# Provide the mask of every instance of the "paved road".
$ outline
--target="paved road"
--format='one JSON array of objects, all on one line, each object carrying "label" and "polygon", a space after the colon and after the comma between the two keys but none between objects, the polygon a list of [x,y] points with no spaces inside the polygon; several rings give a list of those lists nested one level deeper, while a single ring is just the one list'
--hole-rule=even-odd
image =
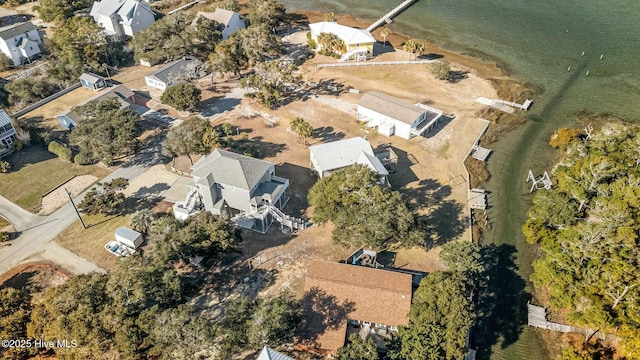
[{"label": "paved road", "polygon": [[8,220],[14,227],[17,231],[21,231],[27,229],[33,224],[38,222],[42,217],[31,213],[14,204],[14,203],[2,196],[0,196],[0,216]]},{"label": "paved road", "polygon": [[[70,203],[68,203],[47,217],[38,217],[41,219],[22,230],[20,235],[16,240],[12,241],[10,246],[3,246],[0,250],[0,275],[28,258],[39,259],[43,258],[59,264],[68,270],[86,272],[101,270],[98,266],[68,251],[54,251],[60,250],[46,244],[51,241],[63,230],[76,221],[77,217]],[[107,181],[119,177],[123,177],[131,180],[144,172],[152,166],[161,163],[163,159],[160,153],[161,143],[165,136],[161,136],[147,147],[134,156],[132,160],[124,164],[117,170],[102,180]],[[74,199],[77,204],[84,196],[84,192]],[[46,250],[45,254],[41,253]]]}]

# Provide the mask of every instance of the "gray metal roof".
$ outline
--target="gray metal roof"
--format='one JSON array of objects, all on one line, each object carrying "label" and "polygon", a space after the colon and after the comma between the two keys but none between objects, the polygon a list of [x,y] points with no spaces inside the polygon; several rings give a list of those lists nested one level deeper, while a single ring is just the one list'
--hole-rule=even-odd
[{"label": "gray metal roof", "polygon": [[356,164],[361,164],[366,166],[382,175],[388,175],[388,172],[374,154],[370,143],[365,139],[361,137],[352,138],[336,141],[309,147],[310,154],[315,158],[321,171],[330,171],[350,166]]},{"label": "gray metal roof", "polygon": [[24,34],[30,31],[37,29],[37,28],[32,22],[29,21],[15,25],[12,25],[5,27],[0,28],[0,38],[7,40]]},{"label": "gray metal roof", "polygon": [[127,100],[134,96],[135,94],[132,90],[128,88],[124,85],[119,85],[115,87],[108,88],[108,90],[104,89],[98,94],[87,100],[77,105],[72,109],[58,116],[65,116],[67,117],[77,124],[82,121],[82,117],[75,111],[76,107],[82,106],[92,101],[102,101],[111,98],[117,98],[120,105],[120,109],[123,109],[129,106],[130,104]]},{"label": "gray metal roof", "polygon": [[148,77],[162,82],[166,84],[171,83],[174,78],[186,73],[192,70],[194,63],[196,66],[202,63],[199,60],[193,57],[185,57],[185,58],[173,61],[161,67],[147,76]]},{"label": "gray metal roof", "polygon": [[427,111],[405,101],[377,91],[371,91],[364,94],[360,99],[357,104],[361,106],[394,119],[404,122],[408,124],[413,124],[415,120]]},{"label": "gray metal roof", "polygon": [[117,228],[115,232],[115,235],[130,240],[134,240],[138,238],[138,237],[142,234],[138,232],[129,228],[122,226],[118,228]]},{"label": "gray metal roof", "polygon": [[257,359],[255,360],[295,360],[295,359],[280,353],[272,349],[267,346],[265,346],[260,353]]},{"label": "gray metal roof", "polygon": [[269,162],[222,150],[216,150],[207,156],[202,158],[193,165],[191,175],[201,178],[211,175],[216,183],[239,188],[250,191],[257,186],[262,178],[271,168],[273,164]]},{"label": "gray metal roof", "polygon": [[3,110],[0,110],[0,126],[4,126],[7,125],[12,124],[12,120],[10,116]]},{"label": "gray metal roof", "polygon": [[100,15],[109,17],[118,11],[126,1],[131,1],[129,0],[105,0],[98,2],[94,2],[90,14],[92,16]]},{"label": "gray metal roof", "polygon": [[80,76],[80,80],[82,80],[86,81],[90,83],[96,83],[101,80],[104,80],[105,78],[101,76],[91,73],[84,73]]}]

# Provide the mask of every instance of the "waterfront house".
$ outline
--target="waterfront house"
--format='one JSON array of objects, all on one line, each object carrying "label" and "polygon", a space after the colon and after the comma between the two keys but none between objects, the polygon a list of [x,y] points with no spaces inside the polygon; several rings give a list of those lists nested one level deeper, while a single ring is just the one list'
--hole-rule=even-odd
[{"label": "waterfront house", "polygon": [[0,51],[10,59],[15,67],[26,62],[30,62],[36,56],[42,53],[42,41],[37,27],[32,22],[28,21],[23,23],[8,26],[0,28]]},{"label": "waterfront house", "polygon": [[155,15],[151,9],[149,4],[136,0],[101,0],[103,1],[93,3],[90,14],[99,25],[103,28],[105,33],[120,41],[127,36],[132,36],[144,29],[152,25],[155,21]]},{"label": "waterfront house", "polygon": [[[76,106],[81,106],[93,101],[100,101],[115,97],[120,105],[120,109],[130,108],[133,103],[140,102],[134,92],[130,89],[123,85],[119,85],[105,90]],[[76,112],[74,108],[62,114],[57,116],[59,123],[63,128],[71,130],[73,127],[77,126],[82,119],[82,117]]]},{"label": "waterfront house", "polygon": [[222,39],[225,40],[231,35],[237,31],[245,28],[246,26],[245,22],[238,13],[224,9],[216,8],[214,12],[208,12],[198,11],[194,22],[200,17],[204,17],[208,19],[216,22],[220,24],[220,28],[222,35]]},{"label": "waterfront house", "polygon": [[194,57],[184,57],[184,58],[169,62],[145,77],[145,83],[150,89],[150,94],[155,97],[160,97],[166,88],[184,81],[190,78],[195,78],[200,76],[202,62]]},{"label": "waterfront house", "polygon": [[437,125],[442,117],[443,111],[425,105],[419,104],[414,105],[405,101],[377,91],[371,91],[364,94],[357,103],[357,116],[358,120],[363,122],[369,127],[377,127],[379,134],[386,136],[396,135],[407,140],[413,136],[419,136],[429,131]]},{"label": "waterfront house", "polygon": [[174,216],[178,219],[185,219],[202,210],[208,211],[215,215],[219,215],[231,218],[238,226],[259,232],[265,233],[274,220],[283,221],[277,217],[282,216],[281,210],[288,200],[285,192],[289,185],[289,180],[275,175],[274,164],[266,161],[223,150],[215,150],[207,156],[200,159],[192,167],[191,175],[194,179],[190,186],[191,190],[184,202],[178,202],[173,205]]},{"label": "waterfront house", "polygon": [[317,45],[317,49],[321,51],[321,46],[318,41],[318,36],[323,33],[327,33],[335,35],[344,42],[345,46],[340,53],[341,57],[341,61],[353,60],[354,59],[359,61],[368,59],[374,56],[374,44],[376,41],[369,31],[363,29],[359,29],[341,25],[336,22],[331,22],[326,21],[309,24],[311,37]]},{"label": "waterfront house", "polygon": [[378,173],[383,184],[388,184],[387,177],[389,173],[380,160],[374,153],[370,143],[365,139],[361,137],[340,140],[309,147],[311,165],[320,178],[330,175],[334,171],[357,164],[363,165]]},{"label": "waterfront house", "polygon": [[310,265],[306,276],[303,299],[303,320],[299,327],[297,340],[300,346],[313,347],[334,354],[343,346],[349,334],[354,333],[373,338],[381,349],[384,345],[384,340],[397,330],[397,326],[408,325],[412,294],[412,276],[405,273],[354,265],[321,261],[314,261]]},{"label": "waterfront house", "polygon": [[0,110],[0,156],[10,153],[12,149],[12,145],[15,140],[16,135],[16,131],[13,125],[12,119],[4,110]]}]

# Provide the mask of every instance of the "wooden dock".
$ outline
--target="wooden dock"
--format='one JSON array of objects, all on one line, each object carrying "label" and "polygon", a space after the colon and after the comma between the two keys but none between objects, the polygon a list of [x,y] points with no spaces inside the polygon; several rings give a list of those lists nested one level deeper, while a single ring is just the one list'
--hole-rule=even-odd
[{"label": "wooden dock", "polygon": [[370,32],[380,26],[384,23],[392,23],[392,18],[396,16],[412,4],[418,0],[405,0],[399,5],[387,13],[375,22],[370,25],[366,30]]},{"label": "wooden dock", "polygon": [[548,330],[566,333],[575,333],[584,335],[589,338],[594,337],[601,340],[614,341],[614,342],[620,339],[613,334],[609,334],[595,330],[583,328],[553,322],[546,320],[546,308],[528,303],[528,325]]}]

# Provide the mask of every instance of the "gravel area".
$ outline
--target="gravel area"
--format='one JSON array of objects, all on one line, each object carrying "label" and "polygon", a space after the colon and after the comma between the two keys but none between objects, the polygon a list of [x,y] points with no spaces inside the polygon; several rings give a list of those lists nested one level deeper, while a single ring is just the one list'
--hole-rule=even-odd
[{"label": "gravel area", "polygon": [[49,215],[69,201],[69,197],[65,189],[69,190],[74,198],[75,197],[82,193],[84,190],[88,188],[98,180],[97,176],[89,175],[84,175],[75,177],[44,197],[42,199],[41,206],[42,204],[41,210],[37,213],[40,215]]}]

